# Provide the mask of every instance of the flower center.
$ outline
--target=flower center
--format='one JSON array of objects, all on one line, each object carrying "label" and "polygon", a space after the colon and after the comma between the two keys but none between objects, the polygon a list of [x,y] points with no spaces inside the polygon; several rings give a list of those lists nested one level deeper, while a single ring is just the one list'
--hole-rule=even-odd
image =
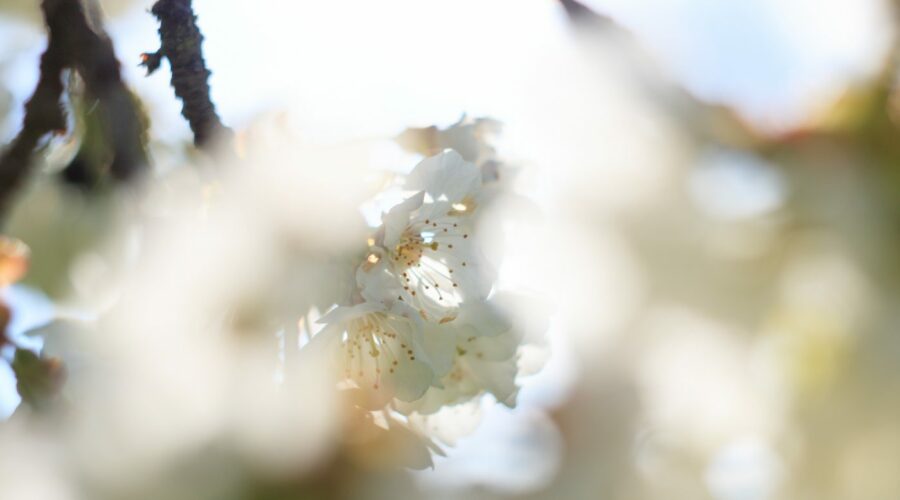
[{"label": "flower center", "polygon": [[396,325],[386,317],[380,314],[370,314],[351,321],[346,331],[346,336],[343,341],[345,352],[345,376],[355,381],[361,387],[371,384],[372,388],[379,389],[383,370],[393,375],[399,364],[399,359],[403,357],[414,362],[416,358],[410,345],[398,335]]},{"label": "flower center", "polygon": [[439,244],[435,241],[426,241],[426,237],[421,233],[410,228],[408,228],[401,237],[400,241],[396,246],[393,253],[393,259],[396,263],[407,267],[411,267],[418,264],[422,258],[426,249],[438,250]]},{"label": "flower center", "polygon": [[403,291],[399,299],[408,302],[419,311],[423,318],[429,319],[452,320],[453,315],[448,315],[446,308],[456,307],[462,299],[457,278],[459,270],[467,267],[464,244],[469,237],[459,216],[451,211],[443,217],[413,220],[406,229],[388,258],[396,275],[401,279]]}]

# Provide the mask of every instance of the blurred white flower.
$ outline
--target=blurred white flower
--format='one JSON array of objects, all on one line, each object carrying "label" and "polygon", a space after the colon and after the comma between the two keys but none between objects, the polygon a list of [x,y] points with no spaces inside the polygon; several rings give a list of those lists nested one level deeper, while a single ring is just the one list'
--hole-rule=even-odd
[{"label": "blurred white flower", "polygon": [[60,443],[43,434],[40,427],[31,425],[23,419],[6,422],[0,428],[0,442],[4,443],[0,449],[0,498],[22,500],[74,500],[82,497],[76,494],[71,479],[65,473],[66,463]]},{"label": "blurred white flower", "polygon": [[479,193],[481,186],[481,177],[479,169],[472,163],[465,160],[460,154],[453,150],[446,150],[434,156],[429,157],[420,162],[410,173],[407,177],[405,185],[407,189],[416,191],[420,190],[424,191],[435,201],[447,201],[452,204],[473,201]]},{"label": "blurred white flower", "polygon": [[[170,175],[138,203],[114,232],[118,243],[138,232],[140,251],[132,260],[115,260],[107,279],[121,290],[114,304],[100,310],[84,335],[72,335],[71,327],[47,345],[57,349],[71,370],[65,394],[74,407],[60,438],[71,450],[73,460],[92,484],[116,490],[118,498],[135,498],[127,493],[152,481],[161,488],[172,486],[166,479],[172,464],[202,456],[212,443],[229,449],[223,459],[235,458],[270,476],[299,475],[329,459],[345,416],[334,386],[335,377],[323,359],[296,359],[297,336],[280,346],[279,336],[313,307],[329,306],[350,296],[359,247],[366,233],[357,206],[369,193],[368,179],[363,174],[365,150],[335,147],[325,149],[296,143],[265,132],[261,140],[248,143],[246,158],[253,167],[220,165],[214,182],[195,182],[188,168]],[[159,492],[154,498],[176,498]],[[202,478],[190,486],[199,489]]]},{"label": "blurred white flower", "polygon": [[495,149],[488,139],[500,131],[501,122],[488,118],[470,118],[464,115],[457,122],[443,129],[434,126],[423,128],[409,128],[397,137],[397,142],[406,150],[428,156],[433,155],[447,149],[451,149],[457,152],[466,160],[482,167],[494,159],[496,153]]}]

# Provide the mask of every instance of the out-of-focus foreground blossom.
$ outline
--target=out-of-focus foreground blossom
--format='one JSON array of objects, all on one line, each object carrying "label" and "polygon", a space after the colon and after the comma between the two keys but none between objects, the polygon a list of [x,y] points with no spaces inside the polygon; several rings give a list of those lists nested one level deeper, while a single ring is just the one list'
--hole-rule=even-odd
[{"label": "out-of-focus foreground blossom", "polygon": [[[12,420],[22,426],[23,439],[52,439],[67,457],[62,485],[97,498],[146,495],[170,498],[212,498],[247,481],[276,486],[285,481],[300,481],[295,487],[332,489],[336,477],[366,473],[401,474],[404,468],[426,468],[442,450],[432,439],[453,440],[445,433],[432,435],[424,421],[441,408],[471,401],[489,391],[508,406],[515,403],[518,350],[524,337],[507,318],[511,302],[488,298],[492,286],[480,274],[474,219],[483,177],[480,169],[450,150],[420,163],[402,188],[422,191],[385,213],[383,228],[368,228],[360,209],[391,177],[372,165],[378,147],[368,144],[327,147],[298,144],[276,126],[262,123],[241,137],[241,159],[234,165],[217,165],[218,171],[175,169],[147,192],[137,195],[115,194],[105,203],[118,213],[113,230],[93,252],[107,272],[103,279],[77,290],[68,300],[76,308],[30,335],[44,339],[40,359],[63,359],[67,370],[65,386],[48,388],[44,404],[22,406]],[[220,466],[252,464],[234,483],[214,479]],[[409,211],[422,212],[422,220],[409,225]],[[172,481],[182,474],[197,481]],[[49,188],[36,186],[33,197]]]}]

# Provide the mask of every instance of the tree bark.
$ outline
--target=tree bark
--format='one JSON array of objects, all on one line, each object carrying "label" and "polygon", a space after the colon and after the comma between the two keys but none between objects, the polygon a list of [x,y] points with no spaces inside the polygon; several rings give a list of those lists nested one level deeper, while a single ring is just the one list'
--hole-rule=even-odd
[{"label": "tree bark", "polygon": [[183,103],[182,114],[187,120],[193,133],[195,145],[202,149],[210,150],[216,146],[218,140],[229,141],[233,132],[221,122],[210,96],[209,77],[211,73],[206,66],[201,47],[203,37],[196,23],[191,0],[158,0],[152,7],[151,12],[160,22],[159,32],[161,43],[159,52],[143,54],[143,64],[151,75],[158,67],[163,57],[169,60],[172,74],[171,83],[176,95]]}]

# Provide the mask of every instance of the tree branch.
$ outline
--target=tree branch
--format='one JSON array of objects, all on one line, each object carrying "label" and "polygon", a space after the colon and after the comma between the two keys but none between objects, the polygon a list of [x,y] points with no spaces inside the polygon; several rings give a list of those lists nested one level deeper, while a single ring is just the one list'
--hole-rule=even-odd
[{"label": "tree branch", "polygon": [[171,83],[176,95],[183,103],[182,114],[188,121],[194,136],[194,142],[199,148],[210,149],[215,145],[215,138],[229,140],[232,134],[230,129],[223,125],[211,100],[208,79],[211,73],[206,67],[201,48],[203,37],[196,23],[190,0],[158,0],[152,7],[151,12],[160,22],[159,32],[161,41],[161,48],[155,53],[144,54],[142,63],[148,70],[148,75],[153,73],[159,66],[163,56],[169,60],[172,73]]},{"label": "tree branch", "polygon": [[594,11],[576,0],[559,0],[566,12],[570,21],[574,24],[581,26],[600,26],[605,27],[613,23],[609,18]]},{"label": "tree branch", "polygon": [[[7,209],[16,190],[20,187],[32,165],[32,155],[42,137],[54,131],[64,131],[66,127],[66,118],[60,102],[63,90],[62,75],[63,69],[69,65],[62,34],[57,30],[50,29],[47,48],[40,58],[40,77],[35,90],[25,106],[25,113],[22,129],[0,159],[0,214]],[[45,15],[48,28],[56,24],[50,12],[45,7]]]},{"label": "tree branch", "polygon": [[54,131],[66,131],[66,117],[60,102],[64,87],[61,76],[65,68],[75,68],[84,80],[87,93],[98,102],[105,138],[112,151],[111,172],[116,179],[130,179],[148,164],[145,142],[146,126],[140,118],[135,100],[122,81],[119,64],[115,57],[112,43],[106,35],[94,30],[79,0],[43,0],[41,5],[48,30],[48,46],[41,57],[39,81],[33,94],[26,105],[22,129],[0,160],[0,212],[8,208],[15,191],[20,187],[33,163],[33,155],[42,137]]},{"label": "tree branch", "polygon": [[101,123],[107,144],[112,150],[112,159],[109,169],[114,178],[124,180],[132,178],[149,164],[145,147],[147,125],[139,113],[136,98],[125,85],[121,78],[120,64],[116,58],[111,40],[106,35],[93,30],[78,0],[45,0],[45,4],[55,2],[63,6],[68,13],[62,19],[69,19],[67,28],[71,30],[69,42],[73,44],[72,58],[76,68],[84,81],[87,94],[98,101]]}]

